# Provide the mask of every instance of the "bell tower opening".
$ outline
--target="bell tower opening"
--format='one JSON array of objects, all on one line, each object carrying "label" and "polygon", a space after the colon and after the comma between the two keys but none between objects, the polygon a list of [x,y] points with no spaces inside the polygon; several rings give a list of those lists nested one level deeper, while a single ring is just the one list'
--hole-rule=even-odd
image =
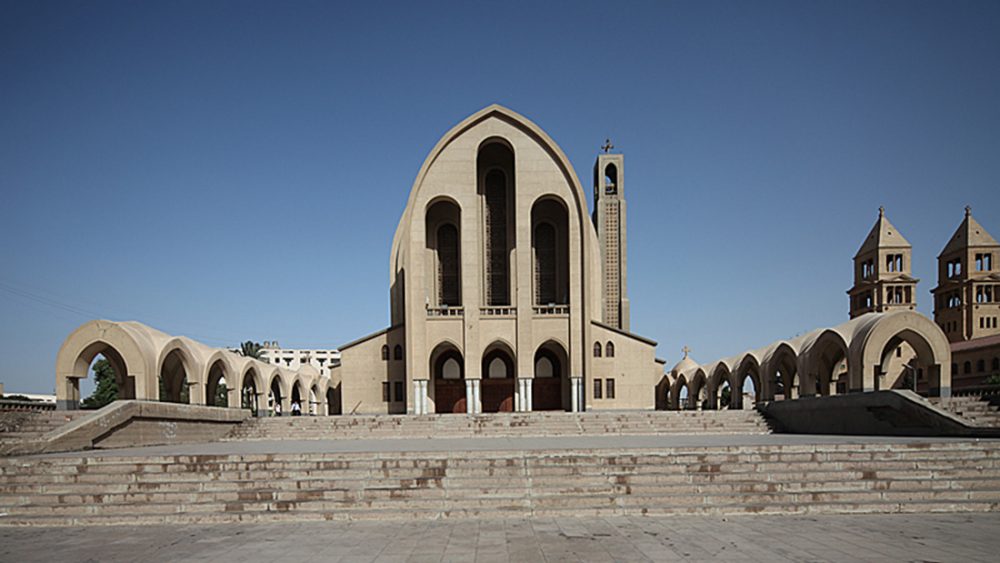
[{"label": "bell tower opening", "polygon": [[594,168],[594,197],[595,203],[593,221],[598,234],[602,263],[602,290],[603,302],[602,319],[605,324],[624,330],[629,330],[630,319],[629,302],[627,294],[627,267],[626,204],[624,196],[623,173],[624,157],[620,154],[615,154],[608,152],[615,147],[607,141],[603,148],[605,152],[598,155]]}]

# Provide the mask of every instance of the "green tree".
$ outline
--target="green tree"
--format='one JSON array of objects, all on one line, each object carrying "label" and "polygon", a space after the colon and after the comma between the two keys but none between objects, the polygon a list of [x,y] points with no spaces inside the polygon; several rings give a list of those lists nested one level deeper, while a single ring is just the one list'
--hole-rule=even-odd
[{"label": "green tree", "polygon": [[220,381],[216,388],[216,392],[213,404],[217,406],[228,407],[228,388],[225,382]]},{"label": "green tree", "polygon": [[245,341],[240,346],[240,353],[242,356],[256,359],[260,359],[261,357],[262,346],[258,343],[250,341]]},{"label": "green tree", "polygon": [[165,378],[161,377],[159,378],[159,397],[161,402],[174,402],[188,404],[190,403],[189,390],[186,377],[183,378],[180,385],[180,396],[177,400],[173,400],[167,386]]},{"label": "green tree", "polygon": [[94,363],[93,371],[96,384],[96,388],[90,396],[83,400],[81,405],[83,409],[98,409],[108,404],[117,399],[118,395],[118,389],[116,379],[116,375],[109,361],[103,358]]},{"label": "green tree", "polygon": [[729,386],[725,385],[721,392],[720,402],[719,409],[726,409],[730,408],[731,402],[731,390]]}]

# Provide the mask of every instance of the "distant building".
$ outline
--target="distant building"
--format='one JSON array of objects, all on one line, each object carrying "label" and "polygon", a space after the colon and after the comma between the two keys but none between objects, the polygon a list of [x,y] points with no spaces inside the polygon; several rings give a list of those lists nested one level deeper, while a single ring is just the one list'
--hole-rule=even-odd
[{"label": "distant building", "polygon": [[295,349],[281,348],[277,341],[265,341],[262,346],[261,355],[261,360],[273,364],[293,370],[297,370],[305,364],[309,364],[316,368],[321,376],[329,376],[330,368],[340,366],[341,356],[340,350],[335,349]]}]

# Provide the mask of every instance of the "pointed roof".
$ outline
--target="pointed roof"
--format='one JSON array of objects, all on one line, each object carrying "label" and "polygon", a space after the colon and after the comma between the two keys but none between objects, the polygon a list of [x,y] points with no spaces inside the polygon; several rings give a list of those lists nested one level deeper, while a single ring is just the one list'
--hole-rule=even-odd
[{"label": "pointed roof", "polygon": [[971,216],[971,207],[966,205],[965,212],[965,218],[942,251],[941,256],[949,253],[971,247],[992,246],[1000,246],[1000,244]]},{"label": "pointed roof", "polygon": [[880,207],[878,219],[855,256],[855,258],[863,254],[882,248],[911,248],[910,244],[889,221],[885,216],[885,212],[884,207]]}]

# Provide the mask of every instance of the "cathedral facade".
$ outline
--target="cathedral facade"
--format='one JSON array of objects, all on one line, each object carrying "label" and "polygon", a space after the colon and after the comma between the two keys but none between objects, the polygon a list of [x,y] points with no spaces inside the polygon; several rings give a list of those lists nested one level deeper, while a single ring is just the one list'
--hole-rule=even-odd
[{"label": "cathedral facade", "polygon": [[594,213],[588,211],[587,193],[562,150],[545,132],[524,117],[495,104],[463,120],[440,139],[417,174],[394,237],[390,255],[390,327],[341,347],[341,366],[332,370],[331,381],[347,413],[465,413],[544,410],[653,409],[653,388],[663,372],[663,363],[655,358],[655,342],[629,332],[629,301],[627,296],[626,209],[623,156],[605,151],[595,162],[593,180]]}]

